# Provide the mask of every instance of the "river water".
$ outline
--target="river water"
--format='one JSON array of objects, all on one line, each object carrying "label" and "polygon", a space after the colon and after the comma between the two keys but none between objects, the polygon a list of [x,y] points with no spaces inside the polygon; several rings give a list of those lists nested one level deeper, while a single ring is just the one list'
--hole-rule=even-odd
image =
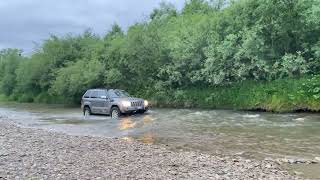
[{"label": "river water", "polygon": [[[115,137],[130,141],[135,139],[148,144],[162,144],[166,145],[173,150],[187,150],[198,151],[215,155],[242,156],[248,158],[264,159],[265,158],[289,158],[313,159],[320,156],[320,114],[299,113],[293,114],[281,114],[249,112],[226,110],[199,110],[177,109],[153,109],[144,115],[137,115],[125,117],[118,120],[112,119],[106,116],[91,116],[85,119],[80,108],[73,108],[54,105],[32,104],[18,104],[14,103],[6,104],[1,103],[0,106],[0,117],[6,117],[23,126],[42,128],[74,135],[87,135],[111,137]],[[286,166],[289,170],[303,172],[306,178],[320,178],[320,165],[310,165],[303,164]]]}]

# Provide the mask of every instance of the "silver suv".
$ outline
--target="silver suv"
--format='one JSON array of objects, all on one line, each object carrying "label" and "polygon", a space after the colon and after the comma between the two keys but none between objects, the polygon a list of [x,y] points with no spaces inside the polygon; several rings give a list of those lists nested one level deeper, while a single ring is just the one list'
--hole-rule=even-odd
[{"label": "silver suv", "polygon": [[126,91],[117,89],[91,89],[86,91],[82,98],[81,104],[81,108],[85,116],[93,114],[102,114],[109,115],[113,118],[118,118],[123,114],[140,113],[144,113],[148,111],[149,105],[148,101],[144,100],[145,99],[131,97]]}]

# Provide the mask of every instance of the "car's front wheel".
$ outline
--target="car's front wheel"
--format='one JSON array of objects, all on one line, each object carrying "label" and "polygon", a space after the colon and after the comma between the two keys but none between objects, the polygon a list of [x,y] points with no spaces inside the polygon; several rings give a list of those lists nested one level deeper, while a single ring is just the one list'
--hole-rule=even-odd
[{"label": "car's front wheel", "polygon": [[148,111],[146,110],[139,110],[138,112],[139,114],[143,114]]},{"label": "car's front wheel", "polygon": [[91,109],[89,107],[85,107],[83,112],[85,117],[89,117],[91,114]]},{"label": "car's front wheel", "polygon": [[112,107],[110,112],[111,118],[116,119],[117,119],[121,116],[121,112],[119,108],[117,107]]}]

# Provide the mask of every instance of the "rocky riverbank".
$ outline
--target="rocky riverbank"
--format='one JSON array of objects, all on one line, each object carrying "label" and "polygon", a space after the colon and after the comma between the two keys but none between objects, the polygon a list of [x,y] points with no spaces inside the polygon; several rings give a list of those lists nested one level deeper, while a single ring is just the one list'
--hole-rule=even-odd
[{"label": "rocky riverbank", "polygon": [[3,119],[0,122],[0,179],[110,179],[218,179],[298,179],[280,168],[276,163],[265,161],[248,160],[239,158],[218,157],[192,152],[172,152],[160,146],[153,146],[142,144],[138,142],[130,142],[122,140],[85,136],[72,136],[61,133],[51,132],[35,129],[19,127]]}]

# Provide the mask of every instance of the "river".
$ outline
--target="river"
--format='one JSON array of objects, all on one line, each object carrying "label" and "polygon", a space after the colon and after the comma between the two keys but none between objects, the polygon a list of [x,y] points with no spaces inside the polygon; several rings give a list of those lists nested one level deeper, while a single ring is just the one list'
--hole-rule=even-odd
[{"label": "river", "polygon": [[[124,117],[118,120],[112,119],[106,116],[91,116],[85,119],[80,108],[63,107],[58,105],[29,104],[7,103],[9,104],[0,103],[0,117],[5,117],[25,127],[33,127],[56,131],[74,135],[88,135],[120,138],[128,141],[137,140],[149,144],[162,144],[173,150],[185,150],[198,151],[214,155],[241,156],[248,158],[263,159],[267,158],[312,159],[320,156],[320,115],[309,113],[279,114],[255,112],[248,112],[227,110],[173,109],[153,109],[144,115],[137,115]],[[320,177],[320,164],[309,165],[305,164],[297,164],[295,165],[285,165],[288,170],[302,172],[307,178],[316,178]]]}]

